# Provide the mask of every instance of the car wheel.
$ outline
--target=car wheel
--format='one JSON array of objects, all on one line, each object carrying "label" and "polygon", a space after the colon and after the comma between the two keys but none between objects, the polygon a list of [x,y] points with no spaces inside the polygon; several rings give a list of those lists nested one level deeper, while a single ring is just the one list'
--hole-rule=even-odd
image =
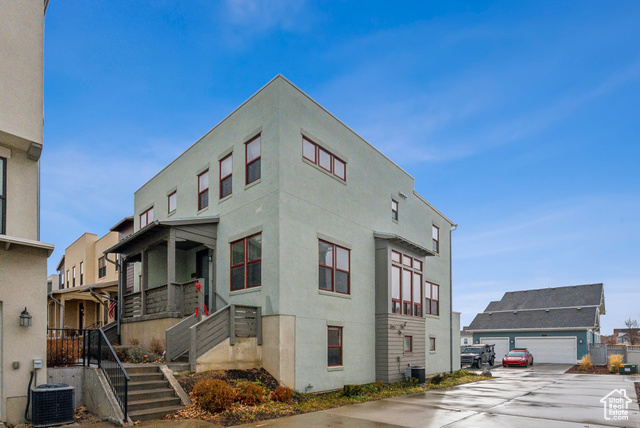
[{"label": "car wheel", "polygon": [[534,363],[532,362],[534,361],[532,357],[531,361],[531,365],[532,367]]},{"label": "car wheel", "polygon": [[495,360],[496,359],[492,358],[489,363],[490,366],[493,366],[495,362]]},{"label": "car wheel", "polygon": [[529,361],[527,360],[525,364],[525,367],[528,368],[529,366]]}]

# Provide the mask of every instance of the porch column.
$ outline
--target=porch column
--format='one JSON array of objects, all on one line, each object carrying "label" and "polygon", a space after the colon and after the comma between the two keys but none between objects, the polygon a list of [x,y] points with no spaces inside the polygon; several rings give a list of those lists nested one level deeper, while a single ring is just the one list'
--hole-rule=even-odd
[{"label": "porch column", "polygon": [[175,285],[173,285],[176,281],[176,236],[175,229],[171,228],[169,232],[169,237],[167,245],[167,312],[176,312],[177,310]]},{"label": "porch column", "polygon": [[[121,325],[120,321],[124,312],[124,296],[127,291],[127,275],[126,275],[128,263],[125,257],[120,256],[120,265],[118,283],[117,306],[114,312],[115,321],[117,322],[117,334],[120,335],[121,333]],[[108,322],[108,315],[107,320]]]},{"label": "porch column", "polygon": [[146,315],[146,292],[148,285],[148,275],[149,263],[148,250],[146,249],[141,252],[141,262],[142,266],[140,290],[141,292],[140,296],[141,306],[141,315]]}]

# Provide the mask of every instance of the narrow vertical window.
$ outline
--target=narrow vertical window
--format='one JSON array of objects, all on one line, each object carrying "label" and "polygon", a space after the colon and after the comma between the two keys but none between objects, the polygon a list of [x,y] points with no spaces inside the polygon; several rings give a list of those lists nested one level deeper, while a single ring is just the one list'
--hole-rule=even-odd
[{"label": "narrow vertical window", "polygon": [[262,238],[260,233],[231,243],[231,264],[230,269],[231,273],[230,284],[231,291],[235,291],[244,289],[257,287],[261,285],[261,270]]},{"label": "narrow vertical window", "polygon": [[312,162],[315,164],[317,161],[317,152],[316,145],[308,140],[304,138],[303,139],[303,157]]},{"label": "narrow vertical window", "polygon": [[0,234],[6,234],[6,194],[7,172],[7,159],[0,156]]},{"label": "narrow vertical window", "polygon": [[102,277],[106,276],[106,261],[104,256],[103,256],[98,259],[98,277],[100,278],[104,278]]},{"label": "narrow vertical window", "polygon": [[72,268],[72,286],[75,287],[76,285],[76,268],[74,265]]},{"label": "narrow vertical window", "polygon": [[208,207],[209,199],[209,170],[207,170],[198,175],[198,211]]},{"label": "narrow vertical window", "polygon": [[391,251],[391,313],[422,317],[425,310],[423,306],[422,273],[423,262],[418,259],[396,251]]},{"label": "narrow vertical window", "polygon": [[334,166],[333,171],[334,175],[344,181],[346,181],[346,164],[338,158],[334,157]]},{"label": "narrow vertical window", "polygon": [[433,284],[432,285],[431,306],[431,314],[434,315],[439,315],[439,285]]},{"label": "narrow vertical window", "polygon": [[413,310],[413,314],[416,316],[422,316],[422,275],[416,272],[413,272],[413,288],[412,292]]},{"label": "narrow vertical window", "polygon": [[66,287],[69,288],[70,284],[70,279],[69,270],[67,270],[66,273]]},{"label": "narrow vertical window", "polygon": [[232,194],[232,154],[230,154],[220,161],[220,199],[224,198]]},{"label": "narrow vertical window", "polygon": [[432,352],[436,352],[436,338],[434,337],[430,337],[429,340],[429,351]]},{"label": "narrow vertical window", "polygon": [[399,219],[399,206],[397,201],[393,199],[391,200],[392,218],[393,220],[398,221]]},{"label": "narrow vertical window", "polygon": [[394,265],[392,268],[392,313],[401,313],[401,296],[400,292],[401,276],[401,268]]},{"label": "narrow vertical window", "polygon": [[151,207],[140,215],[140,228],[142,228],[153,222],[153,207]]},{"label": "narrow vertical window", "polygon": [[413,343],[412,336],[406,336],[405,334],[404,339],[404,344],[403,349],[405,353],[411,353],[413,349]]},{"label": "narrow vertical window", "polygon": [[424,287],[425,293],[425,306],[424,313],[427,314],[431,314],[431,290],[432,284],[426,282]]},{"label": "narrow vertical window", "polygon": [[261,136],[259,135],[245,145],[246,163],[246,172],[245,170],[246,180],[245,184],[249,184],[261,178]]},{"label": "narrow vertical window", "polygon": [[350,294],[350,250],[345,248],[325,241],[319,240],[318,248],[319,250],[319,290],[331,291],[343,294]]},{"label": "narrow vertical window", "polygon": [[403,314],[408,315],[412,315],[412,299],[411,295],[412,289],[412,272],[407,269],[403,269],[402,274],[402,294],[403,310]]},{"label": "narrow vertical window", "polygon": [[[175,191],[168,195],[168,214],[170,214],[176,211],[177,203],[177,192]],[[199,199],[200,201],[200,196]]]},{"label": "narrow vertical window", "polygon": [[439,253],[439,229],[436,225],[432,225],[432,232],[433,250],[434,252]]},{"label": "narrow vertical window", "polygon": [[343,362],[342,347],[342,327],[328,326],[328,367],[342,366]]},{"label": "narrow vertical window", "polygon": [[80,263],[80,284],[81,286],[85,283],[83,282],[84,276],[84,263],[82,260]]}]

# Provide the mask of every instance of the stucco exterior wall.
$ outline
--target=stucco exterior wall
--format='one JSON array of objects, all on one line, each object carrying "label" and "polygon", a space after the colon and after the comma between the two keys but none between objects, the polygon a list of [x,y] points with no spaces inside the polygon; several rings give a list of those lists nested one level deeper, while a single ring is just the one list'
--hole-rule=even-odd
[{"label": "stucco exterior wall", "polygon": [[132,340],[134,339],[138,341],[140,346],[148,349],[151,341],[155,339],[159,340],[161,343],[165,343],[165,331],[182,320],[179,318],[164,318],[160,319],[150,320],[135,322],[127,322],[121,324],[121,345],[130,345]]},{"label": "stucco exterior wall", "polygon": [[229,337],[197,359],[196,364],[196,372],[215,370],[245,369],[258,368],[261,366],[262,356],[262,347],[257,345],[257,338],[236,338],[235,344],[231,347]]},{"label": "stucco exterior wall", "polygon": [[576,360],[580,360],[582,356],[588,353],[588,343],[587,330],[561,331],[542,331],[514,331],[479,333],[473,333],[474,344],[478,342],[481,337],[509,337],[509,348],[510,350],[515,348],[515,337],[541,337],[545,336],[552,337],[563,337],[561,336],[571,337],[575,336],[576,338],[577,351]]},{"label": "stucco exterior wall", "polygon": [[[7,141],[0,136],[0,157],[7,157],[7,168],[6,195],[7,199],[6,218],[6,235],[34,240],[38,240],[38,163],[28,159],[26,152],[14,148],[2,147]],[[0,120],[0,131],[4,125]],[[1,108],[0,110],[12,110]]]}]

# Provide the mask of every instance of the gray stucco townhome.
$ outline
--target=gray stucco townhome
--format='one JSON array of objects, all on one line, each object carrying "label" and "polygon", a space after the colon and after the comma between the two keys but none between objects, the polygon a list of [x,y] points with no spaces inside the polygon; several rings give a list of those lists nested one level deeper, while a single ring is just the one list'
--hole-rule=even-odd
[{"label": "gray stucco townhome", "polygon": [[156,337],[167,341],[167,359],[188,356],[192,370],[262,366],[286,385],[305,392],[331,390],[347,384],[400,381],[409,366],[424,366],[429,374],[459,368],[459,314],[451,312],[451,221],[414,190],[415,179],[285,78],[279,74],[137,191],[135,195],[134,232],[105,252],[111,259],[118,253],[125,264],[120,270],[120,333],[122,344],[135,338],[143,344]]},{"label": "gray stucco townhome", "polygon": [[600,316],[605,314],[604,288],[602,283],[518,291],[505,293],[500,301],[492,301],[483,312],[478,314],[466,330],[473,333],[473,343],[481,343],[494,344],[498,361],[510,350],[516,348],[528,348],[537,363],[561,363],[574,364],[589,352],[589,344],[600,343]]}]

